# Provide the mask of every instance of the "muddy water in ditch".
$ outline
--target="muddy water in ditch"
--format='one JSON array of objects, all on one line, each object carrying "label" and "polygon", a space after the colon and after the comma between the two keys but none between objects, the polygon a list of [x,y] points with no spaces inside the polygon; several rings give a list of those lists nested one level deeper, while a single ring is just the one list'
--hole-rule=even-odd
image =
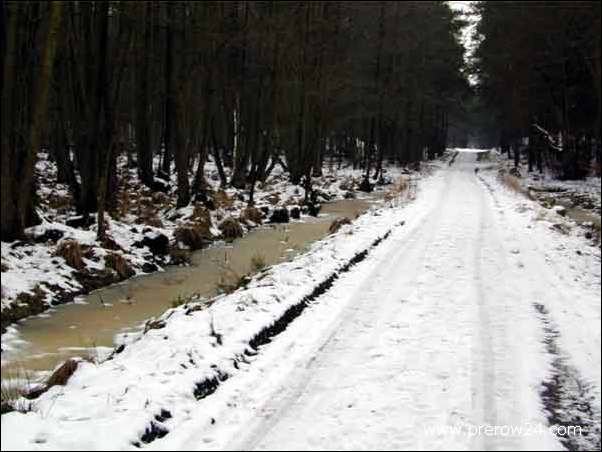
[{"label": "muddy water in ditch", "polygon": [[46,314],[26,320],[16,328],[16,335],[2,344],[2,378],[22,378],[24,374],[33,375],[37,372],[51,369],[69,357],[95,355],[104,353],[113,346],[116,335],[139,330],[147,319],[162,314],[179,297],[196,294],[208,297],[216,294],[219,281],[224,277],[224,264],[239,274],[251,271],[253,257],[260,255],[267,265],[284,261],[301,252],[313,242],[327,235],[331,220],[337,216],[347,216],[352,218],[365,211],[379,199],[378,194],[365,199],[344,200],[324,205],[320,216],[300,222],[262,227],[254,230],[244,237],[228,245],[218,246],[194,253],[190,267],[170,267],[164,272],[138,277],[125,282],[96,291],[74,303],[58,307]]},{"label": "muddy water in ditch", "polygon": [[590,223],[595,227],[599,232],[601,228],[601,220],[600,216],[595,213],[585,209],[578,207],[569,207],[567,210],[567,215],[579,224],[583,224]]}]

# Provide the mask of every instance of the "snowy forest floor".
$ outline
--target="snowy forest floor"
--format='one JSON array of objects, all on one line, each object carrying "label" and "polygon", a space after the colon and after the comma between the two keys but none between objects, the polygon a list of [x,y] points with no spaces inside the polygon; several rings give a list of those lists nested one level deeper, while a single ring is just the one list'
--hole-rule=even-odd
[{"label": "snowy forest floor", "polygon": [[291,261],[264,270],[237,292],[216,298],[210,306],[192,301],[170,310],[147,331],[132,338],[102,363],[81,361],[67,384],[54,386],[35,400],[20,400],[29,410],[2,415],[2,449],[175,449],[196,450],[219,449],[512,449],[525,450],[600,449],[600,246],[588,223],[579,225],[561,209],[540,204],[505,179],[495,161],[477,161],[476,153],[461,153],[421,182],[415,201],[366,213]]},{"label": "snowy forest floor", "polygon": [[538,202],[544,207],[551,209],[560,214],[572,218],[577,223],[586,228],[591,230],[591,235],[600,241],[601,189],[601,182],[600,177],[591,176],[581,180],[560,180],[554,176],[546,169],[542,174],[537,171],[527,172],[528,164],[524,155],[519,169],[514,169],[514,161],[506,156],[492,151],[487,154],[483,154],[482,163],[491,162],[497,166],[500,178],[508,187]]},{"label": "snowy forest floor", "polygon": [[[110,218],[107,214],[108,238],[102,243],[96,240],[96,224],[92,216],[92,224],[82,224],[83,218],[76,215],[74,203],[66,185],[57,183],[56,165],[42,152],[36,166],[41,224],[26,230],[26,239],[9,243],[1,242],[2,298],[2,332],[10,324],[31,315],[40,314],[50,307],[72,301],[75,296],[139,275],[162,270],[167,265],[186,265],[190,258],[190,252],[242,235],[265,222],[303,221],[313,207],[303,206],[304,188],[291,185],[281,167],[277,165],[264,184],[259,183],[255,195],[255,209],[247,209],[248,190],[221,189],[215,165],[209,162],[206,168],[210,207],[201,201],[182,209],[176,209],[175,174],[169,183],[162,182],[168,193],[152,192],[140,183],[135,169],[128,167],[126,159],[122,157],[118,164],[120,181],[117,206]],[[362,171],[345,165],[340,169],[336,164],[325,166],[322,176],[313,179],[318,203],[353,198],[358,194]],[[390,167],[385,170],[384,185],[376,185],[374,189],[384,192],[397,190],[393,182],[413,172],[407,169]]]}]

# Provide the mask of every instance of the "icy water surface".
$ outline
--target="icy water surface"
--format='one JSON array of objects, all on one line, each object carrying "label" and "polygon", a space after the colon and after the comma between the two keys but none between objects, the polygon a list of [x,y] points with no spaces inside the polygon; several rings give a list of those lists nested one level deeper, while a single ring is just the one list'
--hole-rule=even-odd
[{"label": "icy water surface", "polygon": [[49,370],[69,357],[102,355],[113,347],[116,336],[139,330],[149,318],[162,314],[177,298],[197,294],[208,297],[217,294],[217,287],[224,274],[225,265],[241,275],[251,271],[253,257],[258,255],[269,265],[284,261],[301,252],[314,242],[326,236],[332,220],[338,216],[354,218],[368,209],[380,196],[373,195],[365,199],[343,200],[323,205],[322,214],[317,218],[308,218],[301,222],[266,226],[254,230],[244,237],[229,244],[220,245],[193,253],[191,267],[169,267],[163,272],[137,277],[116,285],[101,289],[78,299],[78,302],[60,306],[40,316],[25,320],[16,329],[16,335],[12,338],[8,335],[2,345],[2,378],[13,377],[22,378],[26,374]]}]

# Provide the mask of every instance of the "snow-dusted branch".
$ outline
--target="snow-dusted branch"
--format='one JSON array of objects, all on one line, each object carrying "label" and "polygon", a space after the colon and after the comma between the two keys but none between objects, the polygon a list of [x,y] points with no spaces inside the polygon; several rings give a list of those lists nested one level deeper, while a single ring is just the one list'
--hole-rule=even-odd
[{"label": "snow-dusted branch", "polygon": [[548,141],[549,145],[554,149],[558,151],[562,151],[563,150],[562,145],[562,141],[561,139],[557,141],[551,133],[539,125],[533,122],[532,126],[537,130],[542,133]]}]

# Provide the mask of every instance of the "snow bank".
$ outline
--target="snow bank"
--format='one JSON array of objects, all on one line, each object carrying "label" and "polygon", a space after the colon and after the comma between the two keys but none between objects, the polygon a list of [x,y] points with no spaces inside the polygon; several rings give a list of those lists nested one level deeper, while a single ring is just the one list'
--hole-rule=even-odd
[{"label": "snow bank", "polygon": [[[116,252],[122,256],[136,275],[162,270],[164,266],[174,262],[169,254],[157,255],[146,245],[140,245],[145,238],[163,235],[170,243],[174,244],[174,231],[180,226],[194,222],[194,206],[176,209],[176,174],[172,175],[172,180],[165,183],[169,193],[152,193],[140,183],[136,169],[128,168],[126,158],[119,159],[120,187],[118,195],[118,218],[107,218],[108,235],[118,249],[112,249],[96,240],[96,225],[72,227],[65,224],[76,214],[67,185],[56,183],[56,166],[45,153],[41,153],[36,168],[40,199],[39,211],[43,224],[26,230],[28,241],[1,242],[2,270],[2,297],[3,329],[12,322],[27,316],[39,313],[48,307],[70,301],[77,295],[87,293],[96,288],[119,281],[123,278],[105,267],[105,256],[110,252]],[[264,184],[258,184],[255,195],[256,207],[268,211],[281,207],[301,204],[305,195],[304,188],[291,185],[286,174],[278,165]],[[322,176],[312,179],[319,201],[343,199],[361,180],[361,169],[325,167]],[[211,223],[209,230],[216,240],[221,233],[216,226],[227,217],[238,219],[247,205],[248,192],[230,188],[219,194],[224,202],[209,212]],[[57,248],[64,240],[76,240],[84,249],[83,268],[79,270],[69,266],[63,257],[55,255]],[[216,166],[211,161],[206,164],[207,183],[214,193],[221,189]],[[402,168],[386,168],[386,176],[391,180],[400,175]],[[242,221],[241,225],[244,232],[257,225]]]},{"label": "snow bank", "polygon": [[337,233],[313,245],[308,253],[259,273],[247,287],[229,295],[218,297],[208,309],[195,310],[195,303],[170,310],[163,315],[164,326],[132,339],[121,352],[101,364],[83,363],[65,387],[54,387],[34,402],[34,411],[25,414],[11,413],[2,416],[2,449],[122,449],[163,434],[160,422],[179,401],[199,398],[207,394],[219,380],[236,371],[239,363],[255,353],[250,343],[258,345],[270,337],[262,338],[257,334],[275,325],[292,308],[311,295],[314,290],[346,266],[359,254],[367,250],[399,221],[400,208],[373,210],[359,218],[353,225],[344,227]]}]

